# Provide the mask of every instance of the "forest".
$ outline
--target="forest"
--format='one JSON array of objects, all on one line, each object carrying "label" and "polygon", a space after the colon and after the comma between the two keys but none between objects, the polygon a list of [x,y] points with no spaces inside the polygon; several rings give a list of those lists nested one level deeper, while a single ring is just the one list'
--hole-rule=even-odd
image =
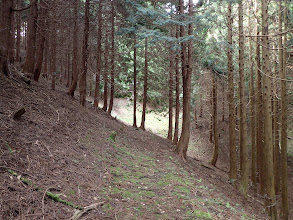
[{"label": "forest", "polygon": [[0,0],[0,175],[0,219],[257,219],[293,219],[293,155],[293,0],[145,0]]}]

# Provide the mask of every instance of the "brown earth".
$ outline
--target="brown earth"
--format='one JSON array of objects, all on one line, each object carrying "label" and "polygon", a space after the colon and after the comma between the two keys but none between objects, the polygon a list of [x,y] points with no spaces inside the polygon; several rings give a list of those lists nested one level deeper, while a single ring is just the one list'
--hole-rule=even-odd
[{"label": "brown earth", "polygon": [[[46,192],[57,194],[63,199],[82,207],[101,202],[104,204],[86,213],[81,219],[236,219],[267,219],[262,203],[262,199],[251,192],[247,201],[239,193],[228,181],[228,176],[224,169],[214,168],[199,160],[189,157],[185,163],[176,157],[172,150],[174,146],[167,140],[151,133],[130,127],[112,118],[101,111],[95,112],[90,104],[85,108],[81,107],[76,99],[71,98],[65,93],[65,89],[59,85],[55,91],[50,90],[50,85],[45,80],[28,86],[16,75],[10,79],[0,75],[0,200],[0,219],[70,219],[76,209],[67,205],[54,201],[47,196]],[[12,116],[14,112],[23,106],[27,112],[18,120],[14,120]],[[16,177],[8,172],[9,169],[15,171]],[[31,184],[24,183],[24,179],[29,180]]]}]

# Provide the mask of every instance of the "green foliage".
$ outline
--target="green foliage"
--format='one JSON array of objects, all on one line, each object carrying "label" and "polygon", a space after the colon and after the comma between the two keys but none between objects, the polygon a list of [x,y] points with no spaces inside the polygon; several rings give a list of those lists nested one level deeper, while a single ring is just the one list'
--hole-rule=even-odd
[{"label": "green foliage", "polygon": [[109,137],[109,139],[113,144],[116,140],[116,138],[117,132],[113,131]]}]

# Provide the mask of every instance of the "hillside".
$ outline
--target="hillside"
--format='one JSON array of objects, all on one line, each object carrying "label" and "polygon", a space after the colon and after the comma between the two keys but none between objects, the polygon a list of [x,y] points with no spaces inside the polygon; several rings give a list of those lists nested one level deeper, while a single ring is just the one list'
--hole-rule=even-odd
[{"label": "hillside", "polygon": [[[188,158],[186,163],[177,158],[172,151],[173,147],[167,140],[151,133],[127,126],[101,112],[95,112],[88,103],[87,108],[81,107],[77,100],[66,95],[64,88],[59,87],[54,91],[50,90],[49,84],[44,81],[28,86],[18,78],[8,79],[0,75],[0,147],[0,172],[1,176],[0,185],[0,219],[70,219],[76,210],[69,205],[84,207],[94,204],[98,204],[96,208],[85,213],[80,219],[258,219],[267,219],[260,197],[250,196],[246,201],[233,186],[229,184],[227,173],[195,159]],[[24,105],[26,112],[19,120],[14,120],[11,114]],[[66,205],[49,198],[47,192],[54,193],[56,197],[71,202]]]}]

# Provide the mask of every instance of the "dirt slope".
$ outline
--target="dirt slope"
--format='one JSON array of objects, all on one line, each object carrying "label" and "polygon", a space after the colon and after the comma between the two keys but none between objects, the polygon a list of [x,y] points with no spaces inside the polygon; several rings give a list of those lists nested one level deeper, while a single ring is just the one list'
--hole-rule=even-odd
[{"label": "dirt slope", "polygon": [[[63,88],[57,87],[56,91],[51,91],[48,82],[42,82],[28,86],[19,79],[8,79],[0,75],[0,215],[0,219],[70,219],[76,209],[54,201],[47,196],[46,192],[60,194],[59,197],[81,207],[87,206],[95,203],[104,202],[101,206],[85,214],[81,219],[236,219],[267,219],[260,199],[251,196],[247,201],[229,184],[227,174],[189,157],[186,164],[181,161],[172,153],[173,146],[166,140],[153,134],[129,127],[113,119],[102,112],[95,112],[90,105],[84,108],[79,105],[78,101],[67,96]],[[13,120],[11,116],[13,112],[23,106],[27,110],[20,120]],[[8,168],[16,172],[17,177],[8,172]],[[30,180],[30,184],[24,184],[23,179]]]}]

